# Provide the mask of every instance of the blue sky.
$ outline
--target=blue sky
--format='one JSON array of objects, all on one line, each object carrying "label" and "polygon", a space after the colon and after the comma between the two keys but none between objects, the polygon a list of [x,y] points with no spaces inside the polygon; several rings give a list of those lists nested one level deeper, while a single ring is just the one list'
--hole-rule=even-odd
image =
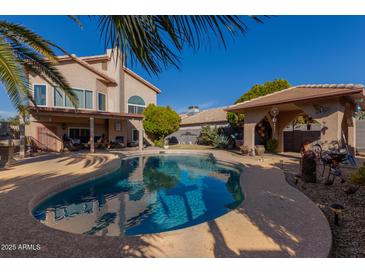
[{"label": "blue sky", "polygon": [[[265,24],[258,24],[245,17],[249,28],[248,33],[233,40],[229,38],[227,50],[222,47],[214,47],[210,49],[202,49],[196,52],[186,49],[182,55],[180,71],[171,66],[158,76],[151,76],[138,66],[131,67],[133,70],[160,88],[162,92],[158,97],[158,105],[169,105],[179,112],[184,111],[190,104],[198,105],[202,108],[209,108],[231,104],[254,84],[278,78],[285,78],[293,85],[309,83],[365,83],[365,16],[279,16],[264,20]],[[104,52],[103,42],[99,38],[94,19],[82,18],[85,27],[81,30],[75,23],[65,16],[1,16],[0,18],[23,24],[78,56],[100,54]],[[15,111],[1,86],[0,88],[0,116],[6,116]]]}]

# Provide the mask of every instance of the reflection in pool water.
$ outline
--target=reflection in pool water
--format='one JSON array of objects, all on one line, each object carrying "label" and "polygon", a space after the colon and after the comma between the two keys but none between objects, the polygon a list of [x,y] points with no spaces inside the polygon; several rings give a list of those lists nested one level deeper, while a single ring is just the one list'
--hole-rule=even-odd
[{"label": "reflection in pool water", "polygon": [[238,206],[244,200],[239,183],[240,173],[237,169],[217,163],[211,157],[205,156],[158,155],[156,156],[141,156],[123,160],[120,169],[113,173],[100,178],[62,192],[48,199],[34,209],[33,214],[38,220],[47,225],[54,228],[75,233],[95,235],[107,235],[111,236],[149,234],[178,229],[198,224],[215,218],[224,214]]}]

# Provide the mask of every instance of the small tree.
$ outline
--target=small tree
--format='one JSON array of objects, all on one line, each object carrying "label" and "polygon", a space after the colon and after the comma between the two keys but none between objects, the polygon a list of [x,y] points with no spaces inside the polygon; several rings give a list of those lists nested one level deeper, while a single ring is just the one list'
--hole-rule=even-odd
[{"label": "small tree", "polygon": [[164,138],[168,135],[178,130],[181,120],[180,116],[172,109],[169,106],[165,107],[161,106],[157,106],[151,103],[143,112],[144,116],[143,125],[146,133],[152,141],[161,143]]},{"label": "small tree", "polygon": [[[235,101],[235,104],[250,100],[255,98],[276,92],[285,89],[289,88],[291,86],[287,80],[279,79],[277,79],[277,80],[265,82],[264,84],[257,84],[251,87],[251,89],[242,95],[239,99]],[[244,118],[244,114],[238,114],[230,112],[228,112],[227,115],[227,119],[231,126],[236,127],[240,126],[243,122]]]},{"label": "small tree", "polygon": [[218,134],[218,130],[216,127],[204,126],[203,126],[197,139],[198,140],[198,144],[205,145],[213,145],[213,143]]}]

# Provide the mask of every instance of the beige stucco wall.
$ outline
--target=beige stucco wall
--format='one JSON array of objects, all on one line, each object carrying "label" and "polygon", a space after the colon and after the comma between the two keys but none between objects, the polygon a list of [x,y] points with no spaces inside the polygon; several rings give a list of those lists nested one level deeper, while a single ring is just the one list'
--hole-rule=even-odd
[{"label": "beige stucco wall", "polygon": [[[342,134],[342,124],[345,110],[345,106],[340,99],[336,98],[337,99],[318,101],[305,104],[297,104],[303,111],[314,119],[321,124],[322,128],[320,141],[323,148],[326,149],[330,146],[334,145],[341,142]],[[322,111],[319,111],[320,107],[322,108]]]},{"label": "beige stucco wall", "polygon": [[124,73],[124,81],[125,89],[124,98],[123,103],[124,101],[124,107],[123,111],[128,113],[128,99],[132,96],[136,95],[141,97],[145,102],[146,106],[147,106],[152,103],[153,104],[157,104],[157,96],[156,92],[133,77],[128,74],[129,73]]}]

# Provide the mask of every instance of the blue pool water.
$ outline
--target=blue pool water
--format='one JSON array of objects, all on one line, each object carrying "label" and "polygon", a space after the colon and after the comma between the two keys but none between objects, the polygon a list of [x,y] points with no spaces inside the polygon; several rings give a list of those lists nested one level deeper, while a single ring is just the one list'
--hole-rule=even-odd
[{"label": "blue pool water", "polygon": [[240,171],[235,168],[217,163],[213,158],[205,156],[157,155],[155,156],[142,156],[122,160],[120,169],[113,173],[62,192],[44,201],[33,210],[33,215],[41,222],[53,228],[75,233],[94,235],[108,235],[112,236],[149,234],[178,229],[198,224],[218,217],[237,207],[244,200],[239,183]]}]

